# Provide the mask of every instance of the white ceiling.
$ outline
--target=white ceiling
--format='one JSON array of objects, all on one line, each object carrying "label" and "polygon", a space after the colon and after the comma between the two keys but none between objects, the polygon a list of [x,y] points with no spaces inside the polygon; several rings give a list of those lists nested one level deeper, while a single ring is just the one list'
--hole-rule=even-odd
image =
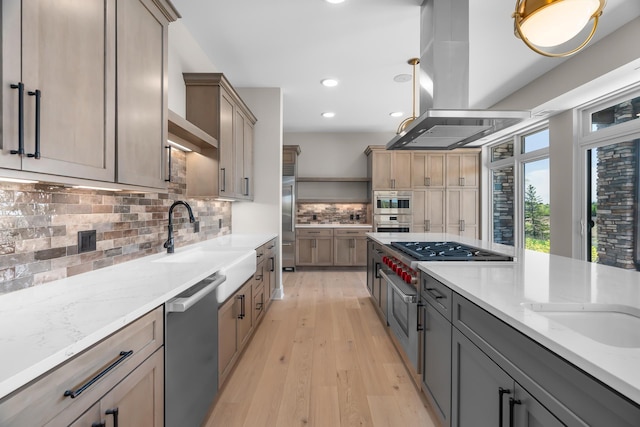
[{"label": "white ceiling", "polygon": [[[319,0],[171,0],[182,15],[183,22],[219,71],[224,73],[235,87],[281,87],[284,95],[284,132],[394,132],[402,119],[388,116],[391,111],[403,111],[403,118],[411,115],[412,103],[411,82],[397,83],[392,80],[395,75],[412,71],[407,59],[420,56],[419,18],[421,0],[349,0],[337,5]],[[532,52],[519,40],[514,37],[512,16],[515,0],[470,1],[470,108],[486,108],[558,65],[564,60],[542,57]],[[640,2],[636,0],[608,0],[595,40],[608,34],[640,14]],[[326,88],[320,84],[320,80],[331,77],[340,81],[336,88]],[[336,116],[330,119],[320,117],[324,111],[334,111]]]}]

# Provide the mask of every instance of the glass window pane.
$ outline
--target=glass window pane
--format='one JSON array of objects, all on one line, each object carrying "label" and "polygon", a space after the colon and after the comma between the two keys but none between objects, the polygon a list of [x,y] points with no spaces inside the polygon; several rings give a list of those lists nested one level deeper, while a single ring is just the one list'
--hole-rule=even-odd
[{"label": "glass window pane", "polygon": [[492,172],[493,234],[493,242],[514,246],[515,243],[514,238],[514,207],[515,203],[514,166],[510,166],[494,170]]},{"label": "glass window pane", "polygon": [[589,249],[591,253],[591,260],[599,263],[629,269],[640,269],[640,210],[639,206],[640,154],[640,139],[608,145],[590,150],[591,162],[591,197],[589,209],[591,213],[592,225],[589,235]]},{"label": "glass window pane", "polygon": [[640,116],[640,97],[637,97],[596,112],[591,114],[591,130],[592,132],[632,120],[637,120]]},{"label": "glass window pane", "polygon": [[544,130],[540,131],[533,134],[527,135],[522,138],[522,149],[521,153],[527,153],[541,149],[549,147],[549,129]]},{"label": "glass window pane", "polygon": [[510,158],[514,156],[514,145],[513,141],[508,141],[510,142],[503,143],[496,146],[492,147],[491,152],[491,161],[495,161],[503,159]]},{"label": "glass window pane", "polygon": [[541,252],[549,253],[550,249],[549,214],[550,216],[549,191],[549,158],[524,164],[524,214],[525,248]]}]

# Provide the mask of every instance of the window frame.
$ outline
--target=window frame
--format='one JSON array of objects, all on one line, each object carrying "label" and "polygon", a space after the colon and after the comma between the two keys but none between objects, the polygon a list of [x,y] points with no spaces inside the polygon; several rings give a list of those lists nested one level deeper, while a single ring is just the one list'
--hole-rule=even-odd
[{"label": "window frame", "polygon": [[[540,160],[549,159],[549,146],[533,151],[526,153],[522,153],[522,149],[525,137],[549,129],[549,125],[548,121],[544,121],[518,131],[518,132],[487,145],[487,157],[486,165],[488,172],[489,188],[488,195],[488,235],[493,243],[494,235],[493,212],[494,201],[493,192],[493,171],[512,166],[514,169],[514,186],[516,193],[514,197],[515,202],[514,207],[514,247],[519,248],[524,248],[525,238],[524,215],[524,196],[525,192],[524,171],[525,164]],[[510,142],[511,140],[514,144],[513,157],[492,161],[491,158],[493,148],[499,145]]]},{"label": "window frame", "polygon": [[[574,241],[574,246],[578,251],[578,258],[585,261],[589,259],[590,251],[590,231],[588,227],[590,219],[587,203],[590,197],[589,191],[591,183],[587,181],[591,167],[589,161],[588,151],[597,148],[633,140],[640,139],[640,119],[633,120],[598,130],[591,130],[591,114],[620,103],[640,96],[640,84],[628,87],[614,93],[604,99],[600,99],[576,108],[578,119],[578,127],[579,131],[574,146],[574,156],[579,166],[574,175],[574,192],[579,195],[576,202],[580,204],[574,207],[580,214],[579,232]],[[636,214],[636,239],[640,239],[640,214]],[[636,243],[636,259],[640,257],[640,243]]]}]

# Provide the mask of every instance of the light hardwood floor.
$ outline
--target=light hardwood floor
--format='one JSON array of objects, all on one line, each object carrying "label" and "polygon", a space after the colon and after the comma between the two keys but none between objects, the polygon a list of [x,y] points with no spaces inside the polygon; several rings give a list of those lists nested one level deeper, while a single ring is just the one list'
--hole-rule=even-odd
[{"label": "light hardwood floor", "polygon": [[206,427],[267,426],[317,426],[321,427],[356,426],[430,427],[436,426],[376,313],[370,301],[365,284],[366,274],[360,271],[323,271],[283,273],[285,300],[274,301],[220,394],[207,423]]}]

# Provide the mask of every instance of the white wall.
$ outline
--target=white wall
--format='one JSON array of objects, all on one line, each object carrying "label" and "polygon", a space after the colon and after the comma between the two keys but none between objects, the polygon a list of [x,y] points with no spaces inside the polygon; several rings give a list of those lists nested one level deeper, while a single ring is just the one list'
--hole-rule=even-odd
[{"label": "white wall", "polygon": [[[281,88],[236,88],[240,96],[254,114],[258,120],[255,126],[254,147],[254,202],[232,202],[232,231],[240,233],[258,233],[263,232],[276,233],[282,237],[281,205],[282,201],[282,139],[283,117],[283,97]],[[281,280],[281,268],[277,266],[276,271],[278,287],[278,297],[283,297],[283,292]],[[280,252],[278,259],[282,259],[281,246],[281,240],[278,246]]]},{"label": "white wall", "polygon": [[284,133],[284,145],[300,145],[301,153],[298,157],[298,176],[315,177],[367,177],[367,161],[364,152],[368,145],[386,145],[395,135],[391,133]]},{"label": "white wall", "polygon": [[185,97],[186,91],[182,72],[217,72],[215,66],[180,20],[169,24],[168,67],[168,108],[182,117],[185,117]]}]

